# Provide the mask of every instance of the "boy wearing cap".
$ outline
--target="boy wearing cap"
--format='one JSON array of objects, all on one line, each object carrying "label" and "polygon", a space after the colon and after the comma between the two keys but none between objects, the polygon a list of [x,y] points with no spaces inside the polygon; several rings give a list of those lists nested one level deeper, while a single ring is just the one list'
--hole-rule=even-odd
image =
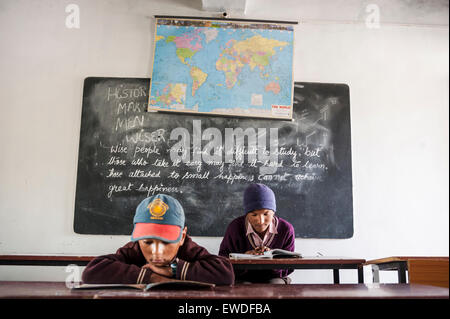
[{"label": "boy wearing cap", "polygon": [[[268,250],[278,248],[290,251],[295,251],[295,234],[293,226],[285,220],[279,217],[275,216],[276,208],[276,202],[274,193],[270,188],[262,184],[251,184],[246,189],[244,193],[244,205],[245,215],[239,217],[233,220],[229,225],[220,246],[219,255],[226,257],[231,253],[262,254]],[[272,283],[289,284],[291,279],[287,276],[294,270],[246,270],[235,272],[236,282],[253,283],[258,283],[265,282]]]},{"label": "boy wearing cap", "polygon": [[136,284],[174,280],[172,279],[202,281],[222,285],[232,285],[234,281],[234,273],[230,261],[226,258],[210,254],[206,249],[196,244],[187,234],[184,211],[180,203],[173,197],[163,194],[159,194],[145,199],[138,205],[134,218],[134,229],[131,237],[132,241],[117,250],[115,254],[106,255],[95,258],[87,266],[82,275],[82,282],[87,283],[113,283]]}]

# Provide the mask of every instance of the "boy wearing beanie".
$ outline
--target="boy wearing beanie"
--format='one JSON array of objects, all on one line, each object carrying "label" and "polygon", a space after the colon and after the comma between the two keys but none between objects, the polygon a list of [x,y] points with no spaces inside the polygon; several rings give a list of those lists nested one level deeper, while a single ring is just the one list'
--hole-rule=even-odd
[{"label": "boy wearing beanie", "polygon": [[140,284],[173,280],[190,280],[207,282],[219,285],[232,285],[234,281],[234,274],[232,266],[228,258],[210,254],[207,250],[194,242],[187,234],[184,211],[180,203],[174,198],[168,195],[159,194],[145,199],[138,205],[134,218],[134,229],[131,237],[132,241],[117,250],[115,254],[106,255],[95,258],[87,266],[82,275],[82,282],[87,283],[106,283]]},{"label": "boy wearing beanie", "polygon": [[[290,251],[295,251],[295,234],[293,226],[285,220],[279,217],[275,216],[276,208],[276,202],[274,193],[270,188],[262,184],[251,184],[246,189],[244,193],[244,207],[245,215],[239,217],[233,220],[229,225],[220,246],[219,255],[228,257],[230,253],[263,254],[265,251],[278,248]],[[236,282],[253,283],[272,283],[289,284],[291,279],[287,276],[294,270],[241,270],[235,272]]]}]

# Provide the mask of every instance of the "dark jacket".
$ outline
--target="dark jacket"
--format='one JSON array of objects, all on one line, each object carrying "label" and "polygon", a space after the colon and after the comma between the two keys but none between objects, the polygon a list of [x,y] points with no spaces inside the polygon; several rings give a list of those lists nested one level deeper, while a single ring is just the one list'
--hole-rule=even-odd
[{"label": "dark jacket", "polygon": [[[146,283],[150,283],[150,277],[152,273],[151,269],[141,268],[147,263],[140,249],[138,242],[129,242],[114,254],[100,256],[92,260],[86,267],[82,275],[82,279],[83,283],[121,283],[125,284]],[[185,280],[192,280],[213,283],[219,285],[232,285],[234,282],[234,275],[233,268],[228,258],[218,256],[210,254],[206,249],[193,242],[189,236],[186,236],[184,243],[179,249],[177,255],[178,261],[176,279]]]},{"label": "dark jacket", "polygon": [[[246,236],[245,215],[233,220],[229,225],[220,246],[219,255],[221,256],[228,257],[230,253],[244,253],[255,248]],[[277,232],[278,232],[268,246],[272,249],[278,248],[290,251],[295,251],[295,234],[293,226],[285,220],[278,217],[274,217],[278,219]],[[294,271],[292,270],[240,270],[235,272],[236,280],[255,282],[264,282],[269,280],[272,278],[282,278],[287,276]]]}]

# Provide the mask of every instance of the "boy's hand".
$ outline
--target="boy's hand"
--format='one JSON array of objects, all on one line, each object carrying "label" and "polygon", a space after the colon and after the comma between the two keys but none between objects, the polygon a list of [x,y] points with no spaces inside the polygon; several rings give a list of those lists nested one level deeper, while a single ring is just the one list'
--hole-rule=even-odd
[{"label": "boy's hand", "polygon": [[143,268],[147,268],[151,270],[152,270],[152,272],[162,276],[170,278],[173,277],[172,269],[171,269],[170,265],[164,266],[157,266],[151,263],[149,263],[145,265],[144,264]]},{"label": "boy's hand", "polygon": [[269,251],[270,249],[269,247],[263,246],[262,247],[258,247],[253,250],[247,251],[244,253],[247,254],[256,255],[260,255],[264,254],[265,251]]}]

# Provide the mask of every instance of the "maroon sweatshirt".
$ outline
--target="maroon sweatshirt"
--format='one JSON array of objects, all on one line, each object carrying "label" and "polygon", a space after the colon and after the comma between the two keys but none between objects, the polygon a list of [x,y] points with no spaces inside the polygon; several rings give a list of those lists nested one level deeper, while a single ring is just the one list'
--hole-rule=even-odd
[{"label": "maroon sweatshirt", "polygon": [[[140,249],[138,242],[129,242],[114,254],[100,256],[92,260],[86,267],[82,275],[82,279],[83,283],[120,283],[124,284],[149,283],[152,270],[147,268],[141,268],[147,263]],[[210,254],[206,249],[193,242],[189,236],[186,236],[184,243],[179,249],[177,255],[178,261],[176,279],[201,281],[221,285],[232,285],[234,282],[234,275],[233,268],[228,258],[223,257]]]},{"label": "maroon sweatshirt", "polygon": [[[244,253],[255,248],[249,239],[246,235],[246,230],[245,221],[246,215],[235,218],[229,225],[220,246],[219,255],[221,256],[228,257],[230,253]],[[293,226],[285,220],[279,217],[275,216],[278,220],[277,232],[278,232],[268,246],[272,249],[278,248],[290,251],[295,251],[295,234]],[[291,269],[286,270],[236,270],[235,275],[237,280],[255,282],[265,282],[273,278],[282,278],[287,276],[294,271]]]}]

